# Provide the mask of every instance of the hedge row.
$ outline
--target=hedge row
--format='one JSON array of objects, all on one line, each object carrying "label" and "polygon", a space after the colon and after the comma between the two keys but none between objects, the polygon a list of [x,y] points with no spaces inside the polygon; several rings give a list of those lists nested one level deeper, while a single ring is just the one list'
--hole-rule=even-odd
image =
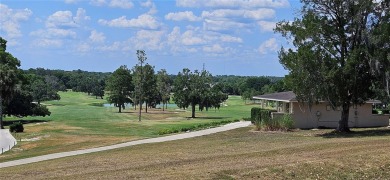
[{"label": "hedge row", "polygon": [[254,107],[251,109],[251,120],[252,124],[261,124],[259,123],[263,120],[267,120],[271,118],[271,113],[274,112],[278,112],[275,110],[264,109],[260,108]]}]

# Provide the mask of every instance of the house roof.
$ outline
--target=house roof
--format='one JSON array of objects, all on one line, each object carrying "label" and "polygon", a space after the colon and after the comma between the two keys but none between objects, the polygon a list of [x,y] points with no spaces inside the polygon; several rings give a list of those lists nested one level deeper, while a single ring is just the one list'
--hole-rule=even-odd
[{"label": "house roof", "polygon": [[278,101],[289,102],[293,101],[297,101],[295,93],[292,92],[294,91],[286,91],[288,92],[283,92],[267,94],[255,96],[254,95],[253,99],[267,100]]},{"label": "house roof", "polygon": [[[296,96],[294,92],[292,91],[288,91],[286,92],[282,92],[267,94],[255,96],[253,96],[253,99],[266,100],[278,101],[285,102],[297,102]],[[378,100],[374,100],[370,99],[371,100],[367,100],[365,103],[380,103],[382,102]]]}]

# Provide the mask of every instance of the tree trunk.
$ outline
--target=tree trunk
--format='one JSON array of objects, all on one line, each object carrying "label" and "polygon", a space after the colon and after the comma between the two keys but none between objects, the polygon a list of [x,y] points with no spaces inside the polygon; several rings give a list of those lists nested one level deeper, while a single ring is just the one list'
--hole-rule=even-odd
[{"label": "tree trunk", "polygon": [[166,108],[164,109],[168,109],[168,105],[167,107],[168,102],[165,103]]},{"label": "tree trunk", "polygon": [[121,113],[121,111],[122,105],[120,105],[118,106],[119,110],[118,112]]},{"label": "tree trunk", "polygon": [[165,108],[164,110],[165,103],[163,102],[162,108],[163,106],[163,111],[165,111]]},{"label": "tree trunk", "polygon": [[341,119],[339,122],[338,128],[336,130],[339,132],[350,132],[349,125],[348,127],[349,110],[350,106],[349,102],[344,102],[342,106]]},{"label": "tree trunk", "polygon": [[148,110],[148,102],[145,102],[145,111],[147,114]]},{"label": "tree trunk", "polygon": [[3,100],[1,94],[0,96],[0,129],[4,129],[3,122]]},{"label": "tree trunk", "polygon": [[193,103],[191,103],[192,109],[192,116],[190,117],[195,118],[195,104]]}]

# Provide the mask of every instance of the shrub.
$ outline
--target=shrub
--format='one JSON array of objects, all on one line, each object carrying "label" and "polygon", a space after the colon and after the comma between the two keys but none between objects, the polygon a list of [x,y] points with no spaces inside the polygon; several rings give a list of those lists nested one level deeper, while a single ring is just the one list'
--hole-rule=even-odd
[{"label": "shrub", "polygon": [[388,110],[382,110],[382,114],[386,114],[390,114],[389,111],[390,113],[390,110],[386,109]]},{"label": "shrub", "polygon": [[257,129],[262,129],[266,131],[286,131],[292,129],[294,126],[294,122],[292,118],[289,114],[285,114],[281,117],[277,118],[272,118],[269,116],[264,116],[267,118],[263,118],[260,124],[261,125],[256,125]]},{"label": "shrub", "polygon": [[256,121],[260,121],[261,120],[260,117],[260,111],[262,110],[261,108],[253,107],[251,110],[251,119],[250,117],[252,124],[255,124]]},{"label": "shrub", "polygon": [[21,122],[18,122],[11,124],[9,127],[10,132],[17,132],[15,133],[23,132],[24,130],[23,124]]}]

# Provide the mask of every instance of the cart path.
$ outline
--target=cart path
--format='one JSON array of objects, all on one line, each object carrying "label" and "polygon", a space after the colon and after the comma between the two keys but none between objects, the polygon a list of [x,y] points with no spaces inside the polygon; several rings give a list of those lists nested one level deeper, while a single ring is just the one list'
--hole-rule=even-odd
[{"label": "cart path", "polygon": [[113,145],[81,150],[72,151],[57,153],[50,154],[39,156],[23,159],[11,161],[0,163],[0,168],[22,165],[32,163],[49,160],[72,156],[97,152],[115,149],[132,146],[142,144],[156,143],[184,139],[202,136],[216,133],[235,129],[249,126],[252,123],[249,121],[242,121],[228,124],[218,127],[197,131],[167,136],[155,138],[145,139],[127,142]]}]

